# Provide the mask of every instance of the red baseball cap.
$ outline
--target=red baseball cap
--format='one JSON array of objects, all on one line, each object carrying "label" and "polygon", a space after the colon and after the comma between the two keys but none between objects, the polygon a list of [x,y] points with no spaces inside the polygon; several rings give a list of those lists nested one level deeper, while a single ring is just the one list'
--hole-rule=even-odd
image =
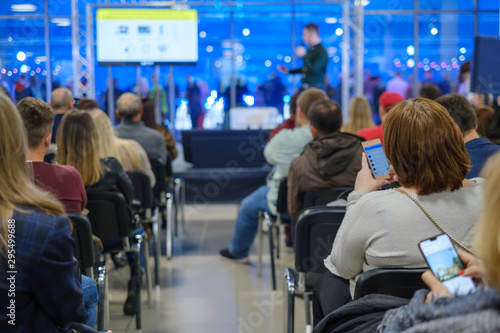
[{"label": "red baseball cap", "polygon": [[389,110],[397,104],[403,101],[404,101],[404,97],[398,93],[388,92],[384,92],[379,98],[379,105],[381,105],[385,110]]}]

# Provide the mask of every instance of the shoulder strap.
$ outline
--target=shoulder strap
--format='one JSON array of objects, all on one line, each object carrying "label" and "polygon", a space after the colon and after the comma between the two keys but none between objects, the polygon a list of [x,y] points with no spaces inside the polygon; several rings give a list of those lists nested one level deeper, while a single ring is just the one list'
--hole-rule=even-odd
[{"label": "shoulder strap", "polygon": [[398,188],[393,189],[398,192],[403,194],[413,201],[421,210],[426,216],[437,228],[439,230],[443,233],[447,234],[454,243],[467,252],[473,255],[475,255],[472,250],[471,250],[462,244],[451,235],[433,219],[430,215],[421,204],[420,202],[413,197],[408,193]]}]

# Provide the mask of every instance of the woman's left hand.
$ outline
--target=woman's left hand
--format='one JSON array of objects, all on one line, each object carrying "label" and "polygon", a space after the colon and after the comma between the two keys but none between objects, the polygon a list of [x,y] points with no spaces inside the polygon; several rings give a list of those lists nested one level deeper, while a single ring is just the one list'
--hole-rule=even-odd
[{"label": "woman's left hand", "polygon": [[449,290],[438,280],[430,270],[428,270],[423,273],[422,278],[423,282],[430,288],[430,292],[427,294],[425,302],[428,303],[432,302],[434,299],[438,298],[447,297],[451,297]]},{"label": "woman's left hand", "polygon": [[[396,174],[391,173],[389,179],[382,180],[378,180],[374,179],[372,172],[368,164],[368,161],[365,153],[363,151],[361,162],[361,170],[358,172],[354,188],[357,191],[367,193],[378,190],[382,186],[393,182],[397,180]],[[392,171],[392,166],[390,170]]]}]

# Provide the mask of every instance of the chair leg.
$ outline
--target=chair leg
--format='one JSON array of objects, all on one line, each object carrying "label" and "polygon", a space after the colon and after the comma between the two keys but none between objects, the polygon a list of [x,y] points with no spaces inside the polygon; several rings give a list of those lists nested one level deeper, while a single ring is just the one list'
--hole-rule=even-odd
[{"label": "chair leg", "polygon": [[141,271],[140,266],[141,268],[140,260],[141,244],[141,240],[139,239],[136,245],[136,260],[137,260],[136,264],[138,269],[137,270],[138,272],[136,278],[136,328],[137,330],[141,330]]},{"label": "chair leg", "polygon": [[306,314],[306,333],[311,333],[313,329],[313,327],[311,323],[311,314],[310,310],[311,300],[311,296],[312,296],[310,292],[305,292],[304,295],[304,299]]},{"label": "chair leg", "polygon": [[146,241],[143,245],[144,249],[145,269],[146,279],[147,285],[148,305],[150,307],[152,307],[152,282],[150,270],[149,251],[149,245]]},{"label": "chair leg", "polygon": [[280,229],[281,227],[279,223],[277,226],[276,224],[276,258],[279,259],[280,257]]},{"label": "chair leg", "polygon": [[262,260],[263,240],[263,226],[264,220],[263,213],[259,211],[258,230],[258,254],[257,273],[258,277],[262,277]]},{"label": "chair leg", "polygon": [[285,312],[284,317],[285,318],[284,333],[294,333],[294,309],[295,287],[295,276],[293,271],[289,268],[285,268],[284,283],[284,287],[285,301],[286,303],[284,309]]},{"label": "chair leg", "polygon": [[103,262],[103,266],[98,267],[98,278],[97,282],[99,299],[98,304],[97,323],[98,331],[103,331],[105,326],[105,297],[106,299],[105,290],[105,276],[106,272],[105,268],[105,264]]},{"label": "chair leg", "polygon": [[275,269],[274,250],[273,231],[274,227],[272,222],[269,222],[269,231],[268,235],[269,239],[269,245],[270,253],[271,267],[272,287],[274,292],[276,289],[276,278]]},{"label": "chair leg", "polygon": [[185,211],[186,193],[185,183],[184,180],[181,178],[180,177],[181,183],[180,181],[181,187],[181,220],[183,227],[185,224]]},{"label": "chair leg", "polygon": [[153,218],[153,225],[152,225],[154,241],[154,248],[155,246],[154,255],[155,264],[154,273],[154,278],[155,286],[159,286],[159,269],[161,252],[160,243],[159,224],[160,216],[158,206],[157,208],[156,206],[155,211]]},{"label": "chair leg", "polygon": [[174,235],[177,239],[178,236],[179,222],[178,214],[179,216],[180,204],[180,182],[178,178],[177,177],[174,181],[174,231]]},{"label": "chair leg", "polygon": [[173,198],[171,193],[167,193],[166,196],[167,201],[166,206],[166,220],[167,218],[166,225],[166,255],[168,260],[171,260],[173,255],[173,235],[172,231],[173,223]]}]

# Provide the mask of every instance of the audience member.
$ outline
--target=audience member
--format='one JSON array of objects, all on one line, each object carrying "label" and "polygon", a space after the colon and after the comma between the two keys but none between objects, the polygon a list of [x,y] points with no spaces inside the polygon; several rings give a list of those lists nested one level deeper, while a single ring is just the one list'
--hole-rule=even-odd
[{"label": "audience member", "polygon": [[52,91],[51,97],[50,105],[54,111],[54,124],[52,132],[51,144],[56,142],[56,137],[60,121],[67,112],[72,109],[74,105],[74,101],[72,93],[69,89],[61,87],[56,89]]},{"label": "audience member", "polygon": [[468,60],[461,65],[460,69],[459,80],[458,93],[463,96],[467,98],[470,102],[473,99],[470,95],[470,63]]},{"label": "audience member", "polygon": [[[61,128],[57,141],[58,149],[56,159],[61,164],[73,165],[81,174],[88,194],[93,192],[108,191],[122,193],[128,203],[131,204],[134,197],[134,188],[130,179],[120,164],[115,158],[109,157],[102,159],[100,157],[100,152],[99,139],[95,125],[89,113],[76,110],[70,110],[63,118],[61,122]],[[124,306],[124,313],[127,315],[134,315],[136,298],[135,280],[139,270],[136,260],[135,252],[128,251],[127,256],[128,262],[131,269],[131,276],[128,286],[128,296]]]},{"label": "audience member", "polygon": [[173,161],[178,155],[174,137],[168,129],[164,125],[160,125],[155,121],[154,106],[154,100],[147,98],[142,100],[143,112],[141,119],[147,127],[151,128],[161,133],[163,137],[165,142],[165,146],[170,155]]},{"label": "audience member", "polygon": [[100,158],[104,159],[108,157],[114,157],[119,161],[125,171],[144,171],[150,178],[151,187],[155,186],[155,176],[152,171],[151,166],[146,153],[142,147],[135,140],[121,139],[117,137],[110,120],[106,114],[101,109],[94,109],[89,112],[94,122],[97,131],[99,146]]},{"label": "audience member", "polygon": [[406,95],[408,90],[409,84],[406,80],[404,80],[400,71],[397,71],[393,79],[389,80],[386,86],[386,91],[400,94],[405,99],[406,99]]},{"label": "audience member", "polygon": [[302,204],[305,193],[333,187],[348,186],[353,187],[358,172],[360,168],[362,149],[361,143],[363,139],[355,135],[339,132],[342,124],[342,111],[340,105],[330,100],[319,100],[312,104],[308,112],[311,130],[314,140],[305,146],[304,153],[292,162],[287,178],[288,190],[288,213],[293,221],[297,221],[302,208]]},{"label": "audience member", "polygon": [[242,201],[235,225],[235,230],[230,247],[221,250],[220,254],[223,258],[231,260],[235,262],[248,263],[249,261],[248,254],[258,228],[258,217],[259,211],[267,211],[274,215],[277,215],[276,206],[278,193],[281,180],[287,176],[291,162],[302,153],[306,144],[313,140],[308,118],[308,111],[313,102],[323,99],[327,99],[327,95],[322,90],[315,88],[311,88],[302,92],[297,101],[296,127],[293,129],[284,129],[274,136],[272,140],[268,142],[264,150],[264,155],[267,161],[276,168],[272,177],[270,186],[262,186],[249,195]]},{"label": "audience member", "polygon": [[362,96],[355,96],[351,101],[349,107],[349,116],[347,120],[347,123],[343,126],[342,131],[347,133],[356,134],[364,129],[374,128],[376,126],[371,117],[371,110],[370,105],[366,97]]},{"label": "audience member", "polygon": [[150,160],[155,159],[159,160],[161,163],[166,164],[167,160],[167,151],[164,138],[160,132],[151,128],[146,127],[144,123],[141,119],[143,112],[143,108],[140,97],[131,93],[123,93],[117,101],[116,109],[117,117],[123,118],[120,125],[116,127],[116,131],[119,137],[123,139],[131,139],[136,141],[142,146]]},{"label": "audience member", "polygon": [[384,141],[383,132],[384,123],[388,112],[396,105],[404,100],[404,99],[400,94],[396,93],[384,92],[380,97],[378,101],[379,107],[379,113],[381,121],[381,124],[373,128],[364,129],[358,132],[357,135],[367,140],[380,139],[383,145]]},{"label": "audience member", "polygon": [[426,98],[431,100],[435,100],[441,96],[441,92],[438,86],[434,85],[424,84],[420,89],[419,93],[419,97]]},{"label": "audience member", "polygon": [[81,98],[75,106],[75,108],[81,111],[90,111],[94,109],[98,109],[99,107],[96,101],[92,99],[86,98]]},{"label": "audience member", "polygon": [[[419,98],[397,104],[387,116],[384,129],[385,151],[394,172],[390,180],[374,180],[364,153],[362,159],[362,169],[358,174],[355,185],[355,191],[349,195],[346,215],[336,236],[330,256],[325,259],[326,272],[314,287],[313,304],[315,321],[349,301],[354,290],[355,282],[361,273],[376,268],[417,268],[427,266],[416,245],[422,240],[435,236],[439,231],[411,198],[417,200],[440,225],[461,244],[470,248],[483,198],[483,179],[477,178],[470,180],[465,179],[470,164],[461,133],[444,107],[435,102]],[[377,191],[382,185],[399,180],[401,188]],[[351,287],[349,293],[349,279]]]},{"label": "audience member", "polygon": [[478,134],[482,137],[487,137],[487,133],[490,126],[490,122],[494,114],[494,109],[491,107],[484,105],[476,108],[475,109],[478,125]]},{"label": "audience member", "polygon": [[283,129],[291,129],[295,128],[295,117],[297,105],[297,100],[301,92],[297,92],[290,97],[289,107],[290,113],[290,118],[286,119],[283,123],[271,131],[270,135],[268,139],[268,142],[278,133]]},{"label": "audience member", "polygon": [[500,155],[496,154],[488,163],[485,169],[484,175],[487,180],[485,184],[484,203],[479,220],[474,242],[474,249],[481,260],[466,252],[459,252],[460,257],[467,268],[459,273],[464,276],[468,276],[480,282],[478,288],[474,293],[459,297],[452,297],[446,287],[429,271],[425,272],[422,278],[431,290],[418,290],[408,305],[391,311],[387,312],[377,332],[398,332],[402,331],[423,332],[448,332],[452,331],[475,332],[500,332],[500,297],[499,293],[500,283],[500,254],[498,243],[500,238],[499,211],[500,200],[498,188],[500,187],[500,174],[498,166],[500,162]]},{"label": "audience member", "polygon": [[440,104],[445,107],[451,116],[462,132],[464,142],[471,161],[471,167],[467,175],[467,179],[478,177],[482,169],[489,157],[499,151],[500,147],[486,138],[479,136],[477,132],[478,125],[475,112],[468,100],[459,94],[448,94],[450,95],[443,96],[436,100]]},{"label": "audience member", "polygon": [[[51,194],[40,189],[32,181],[26,169],[26,157],[28,146],[24,127],[18,111],[7,96],[0,94],[0,180],[1,187],[0,196],[1,233],[0,244],[0,292],[4,295],[0,299],[0,332],[57,332],[62,329],[70,330],[71,322],[87,322],[87,315],[82,303],[82,289],[73,272],[73,243],[70,224],[63,207]],[[13,254],[10,240],[14,234],[15,231],[15,298],[8,297],[13,275],[8,273],[8,254]],[[9,308],[15,299],[15,316],[7,316],[13,312]]]}]

